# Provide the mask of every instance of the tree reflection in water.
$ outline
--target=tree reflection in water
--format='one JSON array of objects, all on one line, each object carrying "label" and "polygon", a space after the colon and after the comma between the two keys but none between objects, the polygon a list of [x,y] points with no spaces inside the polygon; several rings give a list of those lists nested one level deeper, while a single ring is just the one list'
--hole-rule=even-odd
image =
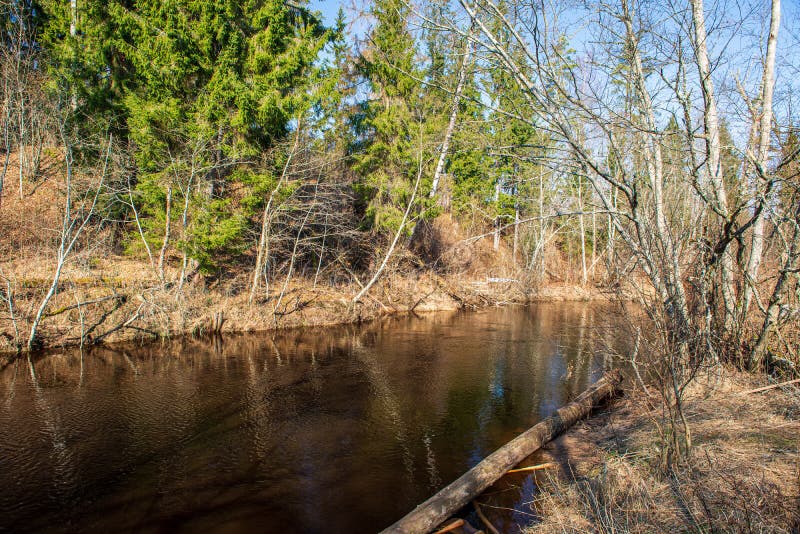
[{"label": "tree reflection in water", "polygon": [[[155,345],[98,348],[88,353],[64,352],[13,364],[0,373],[3,402],[0,419],[0,527],[12,530],[98,531],[169,530],[311,532],[373,532],[389,524],[511,438],[578,394],[600,372],[602,347],[621,343],[615,340],[611,307],[581,304],[549,304],[526,308],[501,308],[472,313],[436,313],[417,318],[394,318],[365,325],[258,335],[239,335],[209,340],[186,339]],[[524,495],[533,491],[525,482],[513,502],[524,502]]]}]

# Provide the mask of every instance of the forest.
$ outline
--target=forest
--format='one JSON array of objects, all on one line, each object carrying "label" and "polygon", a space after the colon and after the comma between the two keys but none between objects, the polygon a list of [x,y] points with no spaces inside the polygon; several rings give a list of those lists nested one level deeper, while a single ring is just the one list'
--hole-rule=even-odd
[{"label": "forest", "polygon": [[310,325],[350,322],[399,313],[567,298],[612,300],[629,320],[634,349],[627,357],[643,390],[654,380],[661,402],[662,465],[689,456],[694,444],[683,401],[697,377],[727,369],[777,381],[796,380],[800,367],[800,125],[796,116],[800,65],[800,6],[788,0],[575,1],[449,0],[377,0],[340,6],[337,17],[326,16],[304,0],[0,0],[0,349],[6,362],[39,349]]}]

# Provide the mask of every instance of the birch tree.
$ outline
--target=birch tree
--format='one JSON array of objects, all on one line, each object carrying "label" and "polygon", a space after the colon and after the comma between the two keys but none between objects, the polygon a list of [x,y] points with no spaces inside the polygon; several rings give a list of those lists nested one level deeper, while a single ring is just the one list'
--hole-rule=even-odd
[{"label": "birch tree", "polygon": [[64,166],[64,208],[58,246],[56,253],[54,270],[51,282],[34,315],[26,345],[28,350],[33,350],[38,347],[39,327],[50,302],[59,290],[59,286],[65,266],[73,253],[79,240],[83,235],[98,206],[98,200],[103,190],[108,169],[113,137],[109,136],[97,183],[92,187],[77,193],[79,199],[76,203],[73,198],[76,193],[74,185],[73,143],[63,121],[58,125],[63,148]]},{"label": "birch tree", "polygon": [[[525,121],[545,131],[561,154],[560,164],[573,167],[591,186],[594,198],[609,215],[608,237],[621,241],[654,290],[655,304],[669,325],[679,350],[688,355],[703,346],[703,351],[719,355],[726,350],[718,340],[732,341],[741,329],[743,307],[749,309],[752,291],[737,288],[754,286],[762,251],[770,195],[777,184],[770,168],[769,143],[775,61],[780,15],[780,2],[772,1],[765,15],[770,27],[764,52],[757,66],[762,71],[757,110],[743,121],[752,132],[747,150],[749,195],[733,195],[729,188],[741,189],[742,175],[725,164],[716,65],[735,52],[716,42],[712,58],[706,11],[701,0],[693,0],[649,13],[645,4],[623,0],[595,5],[584,12],[597,30],[597,44],[575,62],[563,51],[564,28],[559,18],[561,8],[542,2],[516,7],[513,19],[493,0],[459,0],[467,21],[449,25],[450,30],[467,38],[466,26],[474,25],[478,34],[471,39],[483,59],[506,70],[525,97],[524,108],[504,111],[509,118]],[[622,73],[613,69],[624,64],[624,83],[632,96],[621,109],[612,97],[611,82]],[[738,262],[732,243],[749,243],[745,263]],[[670,148],[673,163],[665,167],[665,148],[679,139],[683,148],[678,152]],[[791,257],[790,235],[786,235],[784,248]]]}]

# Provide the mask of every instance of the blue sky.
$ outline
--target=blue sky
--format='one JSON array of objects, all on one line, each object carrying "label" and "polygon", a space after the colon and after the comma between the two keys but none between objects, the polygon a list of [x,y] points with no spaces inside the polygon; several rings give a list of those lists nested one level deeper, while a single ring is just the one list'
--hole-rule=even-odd
[{"label": "blue sky", "polygon": [[[797,61],[786,61],[796,54],[800,44],[800,0],[782,0],[782,27],[779,42],[778,63],[777,68],[778,84],[785,91],[790,88],[794,95],[790,100],[794,101],[800,93],[800,70],[798,70]],[[367,7],[370,0],[309,0],[309,7],[322,13],[326,24],[332,24],[335,20],[340,6],[344,7],[350,32],[350,39],[362,37],[366,24],[362,21],[353,21],[355,14],[353,6],[357,8]],[[736,3],[732,0],[706,0],[706,11],[713,11],[714,6],[724,7],[722,13],[723,18],[728,11],[732,17],[742,14],[735,9]],[[723,65],[722,68],[736,70],[743,66],[737,65],[737,61],[745,61],[749,58],[733,58],[733,64]],[[570,36],[573,45],[581,43],[580,28],[577,33]],[[760,13],[768,13],[766,6],[767,0],[760,0]],[[757,25],[766,23],[761,20],[751,22]],[[745,40],[752,38],[752,34],[743,35]],[[750,0],[755,5],[759,5],[759,0]],[[723,38],[722,45],[730,44]],[[745,48],[753,44],[747,42]],[[798,115],[797,108],[793,114]],[[780,114],[780,110],[775,110]]]},{"label": "blue sky", "polygon": [[334,22],[340,6],[343,2],[340,0],[312,0],[308,3],[311,9],[320,11],[323,15],[326,23],[330,24]]}]

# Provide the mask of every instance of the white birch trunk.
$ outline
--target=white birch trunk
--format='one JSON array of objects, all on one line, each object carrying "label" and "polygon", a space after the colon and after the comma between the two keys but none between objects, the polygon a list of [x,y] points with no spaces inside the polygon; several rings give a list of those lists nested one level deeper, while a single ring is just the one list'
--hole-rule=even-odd
[{"label": "white birch trunk", "polygon": [[[729,216],[728,198],[721,167],[719,117],[708,52],[703,0],[690,0],[692,13],[693,33],[693,42],[704,104],[703,118],[705,134],[707,167],[714,196],[714,210],[726,220]],[[721,258],[721,289],[725,310],[724,325],[727,331],[733,327],[735,303],[733,259],[729,251],[725,249]]]},{"label": "white birch trunk", "polygon": [[587,267],[586,254],[585,233],[585,229],[583,211],[584,208],[582,194],[582,179],[579,175],[578,188],[578,202],[580,214],[579,217],[579,225],[581,248],[582,281],[582,285],[587,285]]},{"label": "white birch trunk", "polygon": [[465,40],[465,44],[462,61],[460,66],[457,85],[453,98],[452,106],[448,124],[438,158],[433,178],[432,187],[430,194],[430,198],[435,198],[446,161],[452,137],[456,123],[460,104],[461,96],[465,82],[470,60],[471,50],[471,31]]},{"label": "white birch trunk", "polygon": [[165,214],[165,227],[162,245],[159,255],[158,266],[158,270],[159,278],[163,285],[165,281],[165,260],[170,240],[171,232],[171,213],[173,188],[170,183],[167,190]]},{"label": "white birch trunk", "polygon": [[[762,109],[759,126],[758,145],[753,164],[756,168],[753,187],[754,199],[754,204],[764,203],[768,200],[758,198],[760,177],[764,174],[767,161],[773,112],[772,107],[775,79],[774,73],[778,33],[780,25],[780,0],[771,0],[771,18],[767,46],[767,53],[764,65],[761,97]],[[746,273],[749,283],[745,283],[742,307],[742,321],[746,318],[753,296],[753,289],[751,285],[757,283],[764,245],[765,209],[759,212],[753,225],[750,254],[748,260]]]},{"label": "white birch trunk", "polygon": [[[499,214],[495,218],[494,224],[495,226],[493,242],[493,250],[498,252],[500,241],[500,232],[501,222]],[[495,205],[497,210],[499,208],[499,203],[500,191],[501,187],[499,177],[495,185],[494,200]]]}]

